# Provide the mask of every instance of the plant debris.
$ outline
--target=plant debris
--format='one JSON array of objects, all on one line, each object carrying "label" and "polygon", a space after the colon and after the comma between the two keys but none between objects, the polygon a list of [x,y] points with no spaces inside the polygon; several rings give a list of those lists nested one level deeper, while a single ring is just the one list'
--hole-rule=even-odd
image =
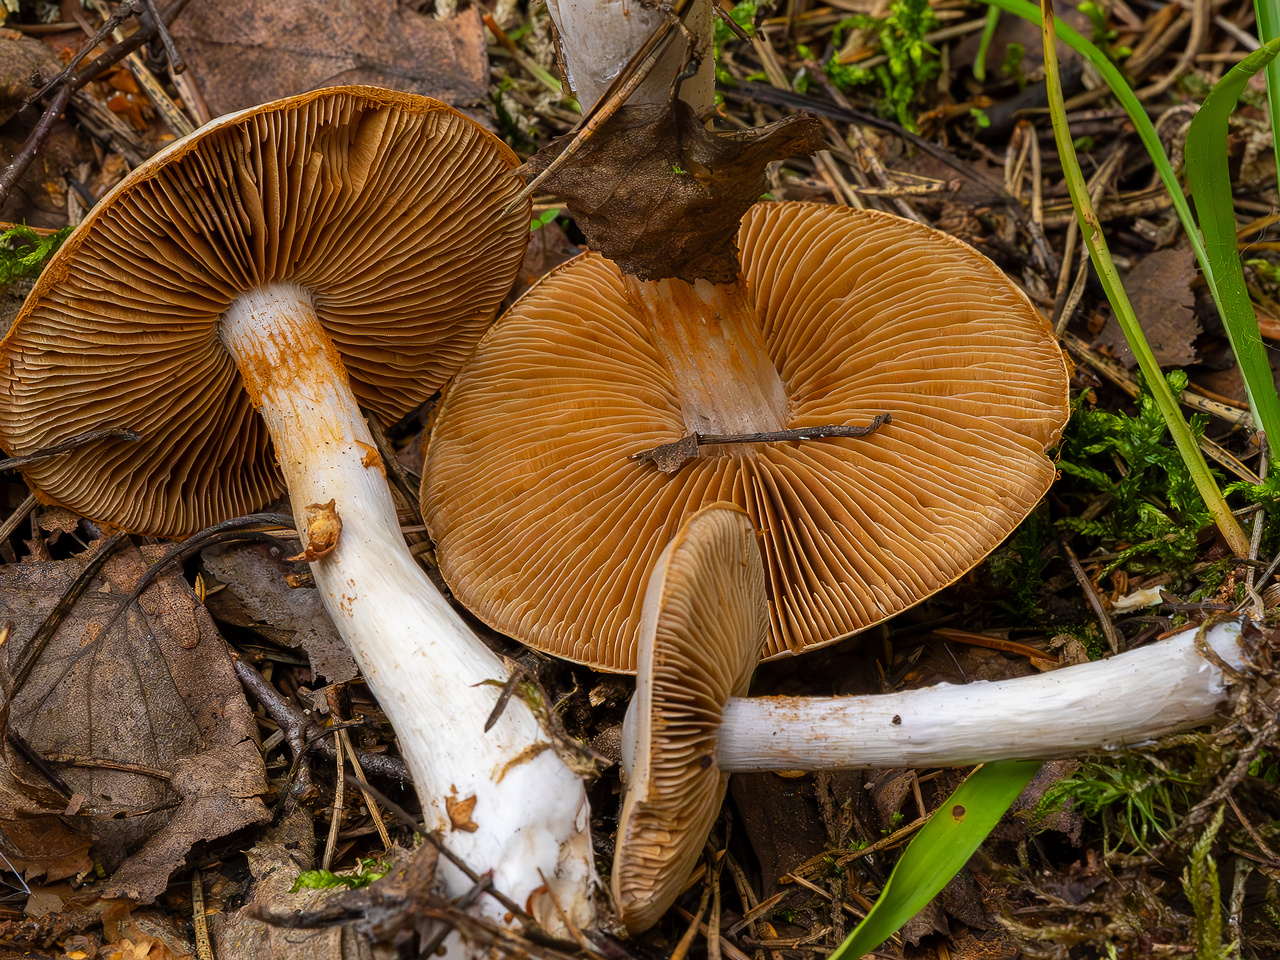
[{"label": "plant debris", "polygon": [[[709,133],[689,105],[677,99],[672,105],[629,106],[619,109],[582,148],[541,185],[564,201],[592,247],[643,281],[676,277],[691,282],[701,277],[716,283],[731,283],[739,272],[735,238],[741,216],[768,189],[764,169],[772,161],[822,149],[821,129],[816,120],[798,117],[783,119],[762,129],[733,133]],[[537,176],[573,139],[567,136],[553,141],[527,163],[524,173],[529,180]]]}]

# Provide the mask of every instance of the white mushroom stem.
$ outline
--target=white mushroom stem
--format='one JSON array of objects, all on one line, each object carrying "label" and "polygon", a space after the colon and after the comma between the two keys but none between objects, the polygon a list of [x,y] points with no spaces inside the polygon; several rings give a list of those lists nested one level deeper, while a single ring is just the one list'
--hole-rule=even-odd
[{"label": "white mushroom stem", "polygon": [[[1228,691],[1222,669],[1199,651],[1194,627],[1150,646],[1104,660],[1007,681],[947,684],[895,694],[825,698],[773,697],[729,699],[719,733],[717,764],[722,772],[883,768],[898,766],[955,766],[1004,759],[1049,759],[1132,745],[1209,721],[1227,703]],[[1206,631],[1203,641],[1233,670],[1243,664],[1239,622],[1223,622]]]},{"label": "white mushroom stem", "polygon": [[[295,285],[276,284],[241,294],[222,317],[220,334],[270,430],[305,545],[307,506],[332,501],[343,528],[333,551],[311,564],[318,591],[394,728],[423,805],[427,829],[439,832],[446,846],[478,873],[493,871],[493,886],[535,915],[547,930],[564,932],[560,911],[579,929],[592,926],[594,869],[588,830],[589,812],[583,783],[551,748],[530,708],[515,695],[491,730],[483,729],[508,674],[503,662],[480,641],[420,570],[405,546],[375,444],[352,394],[339,354],[321,325],[308,293]],[[442,858],[439,869],[445,894],[455,897],[469,889],[472,882]],[[478,906],[501,922],[505,910],[491,897],[480,897]]]},{"label": "white mushroom stem", "polygon": [[[561,54],[570,83],[585,113],[595,103],[667,15],[659,4],[630,0],[548,0],[548,9],[559,34]],[[682,82],[679,95],[701,115],[710,109],[713,100],[714,64],[712,53],[712,12],[710,0],[692,0],[692,5],[682,21],[701,61],[696,75]],[[673,82],[683,68],[688,43],[679,29],[653,71],[628,99],[629,104],[667,104]]]}]

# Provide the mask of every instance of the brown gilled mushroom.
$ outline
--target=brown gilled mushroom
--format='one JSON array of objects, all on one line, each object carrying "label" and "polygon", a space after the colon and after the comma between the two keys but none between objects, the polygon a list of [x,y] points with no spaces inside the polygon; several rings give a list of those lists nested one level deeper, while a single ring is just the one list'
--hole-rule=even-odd
[{"label": "brown gilled mushroom", "polygon": [[622,742],[626,792],[619,822],[612,881],[614,900],[621,922],[634,933],[650,927],[665,913],[697,859],[724,798],[728,777],[715,764],[722,709],[730,697],[744,696],[768,628],[764,578],[750,520],[740,509],[714,504],[692,515],[657,559],[644,598],[636,692],[627,712]]},{"label": "brown gilled mushroom", "polygon": [[[962,576],[1005,538],[1045,492],[1056,471],[1044,451],[1058,439],[1068,414],[1066,366],[1047,323],[998,269],[966,244],[917,224],[887,215],[805,203],[762,203],[747,213],[739,235],[746,299],[731,285],[624,279],[610,261],[587,253],[544,278],[498,321],[446,393],[432,437],[422,499],[445,578],[463,603],[490,625],[532,646],[606,670],[633,671],[644,587],[659,554],[685,518],[715,500],[743,507],[761,535],[772,629],[763,656],[775,657],[841,639],[905,609]],[[867,427],[887,413],[893,420],[868,437],[779,440],[831,425]],[[644,454],[682,439],[691,458],[669,475]],[[769,434],[773,440],[716,445],[701,440]]]},{"label": "brown gilled mushroom", "polygon": [[[377,449],[358,403],[394,421],[428,398],[472,350],[514,277],[527,240],[527,207],[502,212],[518,191],[512,151],[461,114],[436,101],[366,86],[321,90],[216,120],[139,167],[97,205],[43,274],[0,348],[0,443],[19,456],[95,428],[131,427],[140,441],[100,440],[69,456],[32,463],[23,470],[41,498],[130,531],[174,538],[256,508],[288,489],[318,590],[398,734],[431,830],[446,832],[449,846],[476,870],[493,871],[493,886],[550,923],[589,924],[593,867],[581,779],[549,749],[531,708],[515,697],[487,733],[483,731],[507,670],[433,587],[406,550]],[[451,894],[471,888],[471,882],[442,860],[441,875]],[[484,897],[480,905],[501,918],[506,910]]]},{"label": "brown gilled mushroom", "polygon": [[767,612],[761,563],[745,515],[715,504],[691,516],[657,561],[644,599],[636,690],[625,719],[622,742],[626,792],[619,823],[611,890],[620,919],[634,934],[656,922],[682,889],[718,811],[731,772],[954,766],[1005,759],[1051,759],[1122,747],[1208,722],[1231,701],[1230,688],[1264,636],[1256,628],[1248,639],[1239,619],[1219,620],[1110,659],[1005,681],[950,684],[880,695],[832,697],[742,697],[756,662]]}]

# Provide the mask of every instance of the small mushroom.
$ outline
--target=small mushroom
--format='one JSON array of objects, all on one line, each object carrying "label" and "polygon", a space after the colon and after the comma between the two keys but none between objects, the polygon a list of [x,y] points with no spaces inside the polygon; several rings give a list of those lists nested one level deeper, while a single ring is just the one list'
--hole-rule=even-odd
[{"label": "small mushroom", "polygon": [[621,921],[634,933],[647,928],[662,916],[695,863],[724,798],[729,776],[715,763],[723,704],[745,694],[768,627],[764,577],[750,521],[739,508],[713,504],[690,517],[660,556],[645,593],[636,691],[626,715],[622,742],[626,792],[618,829],[612,886]]},{"label": "small mushroom", "polygon": [[[421,405],[450,377],[488,326],[518,267],[527,241],[527,208],[503,212],[518,190],[513,152],[464,116],[436,101],[367,86],[323,89],[219,119],[173,145],[137,169],[94,208],[43,273],[0,349],[0,442],[18,456],[95,427],[132,427],[140,441],[101,440],[65,457],[31,463],[22,470],[42,501],[61,504],[97,521],[138,533],[174,538],[255,509],[288,489],[318,590],[398,735],[431,831],[440,830],[454,853],[553,929],[590,925],[593,867],[582,781],[547,745],[531,708],[514,697],[488,733],[483,732],[507,669],[425,577],[406,547],[362,406],[393,422]],[[463,894],[473,883],[442,859],[440,872],[449,895]],[[471,805],[464,828],[448,816],[448,799]],[[490,897],[479,904],[499,919],[506,911]]]},{"label": "small mushroom", "polygon": [[665,912],[680,891],[718,810],[731,772],[955,766],[1006,759],[1048,759],[1121,748],[1210,721],[1228,703],[1232,674],[1248,660],[1239,620],[1220,621],[1202,629],[1190,628],[1160,642],[1104,660],[1007,681],[951,684],[875,696],[743,698],[741,694],[755,666],[766,612],[762,570],[748,518],[740,511],[716,505],[692,515],[661,555],[646,591],[636,693],[625,718],[622,747],[626,787],[611,886],[620,918],[633,933],[649,927]]},{"label": "small mushroom", "polygon": [[[487,623],[528,645],[605,670],[633,672],[644,585],[658,556],[685,519],[710,502],[731,501],[747,511],[760,535],[769,598],[770,634],[763,656],[777,657],[834,642],[900,612],[961,577],[1007,536],[1045,493],[1056,472],[1044,450],[1057,441],[1068,416],[1066,365],[1047,322],[991,262],[952,237],[898,217],[808,203],[760,203],[747,212],[739,234],[744,278],[736,285],[634,280],[597,254],[587,253],[545,276],[500,319],[447,390],[433,431],[423,485],[423,506],[445,578],[460,600]],[[697,445],[693,458],[671,474],[639,456],[689,436],[765,434],[749,442]],[[794,438],[827,425],[867,427],[887,413],[893,419],[867,437]]]}]

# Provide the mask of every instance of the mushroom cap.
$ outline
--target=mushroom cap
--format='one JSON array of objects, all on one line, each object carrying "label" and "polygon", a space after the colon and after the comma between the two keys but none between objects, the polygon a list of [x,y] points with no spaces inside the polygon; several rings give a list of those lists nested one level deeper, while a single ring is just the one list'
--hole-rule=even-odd
[{"label": "mushroom cap", "polygon": [[722,803],[729,778],[716,765],[716,744],[724,706],[729,698],[745,694],[769,627],[764,572],[750,519],[739,507],[717,503],[691,515],[662,553],[650,577],[643,604],[636,691],[628,710],[623,750],[627,773],[626,792],[619,823],[611,887],[619,918],[633,934],[654,925],[673,902],[694,865]]},{"label": "mushroom cap", "polygon": [[611,263],[589,252],[558,268],[533,287],[494,326],[445,394],[430,441],[422,501],[444,577],[459,599],[489,625],[533,647],[605,670],[633,672],[644,580],[683,519],[714,500],[744,507],[760,534],[772,619],[766,659],[834,642],[898,613],[958,579],[1004,539],[1045,493],[1056,473],[1044,450],[1057,441],[1068,417],[1068,380],[1063,356],[1046,320],[991,262],[953,237],[891,215],[806,203],[761,203],[747,213],[739,235],[744,277],[765,349],[785,391],[785,428],[868,422],[877,414],[891,413],[893,421],[869,437],[702,447],[697,458],[671,476],[631,456],[689,433],[670,366]]},{"label": "mushroom cap", "polygon": [[106,440],[27,466],[23,472],[42,499],[130,531],[174,538],[255,509],[284,492],[267,431],[218,335],[219,317],[238,294],[256,286],[283,282],[306,290],[343,360],[357,401],[392,422],[428,399],[460,366],[493,318],[517,271],[527,240],[528,210],[501,211],[520,190],[514,154],[496,138],[447,105],[422,97],[371,87],[327,88],[223,117],[175,143],[131,173],[94,207],[46,268],[0,347],[0,444],[12,455],[26,455],[98,427],[127,427],[142,433],[142,441]]}]

